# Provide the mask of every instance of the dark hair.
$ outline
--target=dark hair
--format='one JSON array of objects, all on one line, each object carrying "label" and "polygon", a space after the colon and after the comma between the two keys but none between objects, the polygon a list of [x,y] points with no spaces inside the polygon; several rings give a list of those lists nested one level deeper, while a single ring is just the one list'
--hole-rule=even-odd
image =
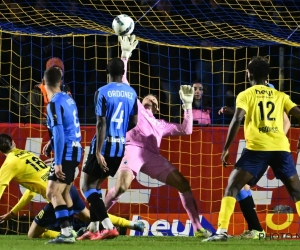
[{"label": "dark hair", "polygon": [[258,57],[253,57],[249,64],[248,64],[247,68],[250,74],[250,80],[253,81],[258,82],[262,82],[264,83],[268,76],[270,72],[270,67],[269,63],[267,59],[263,57],[257,56]]},{"label": "dark hair", "polygon": [[200,80],[198,79],[196,79],[192,81],[191,86],[193,86],[193,84],[197,83],[202,84]]},{"label": "dark hair", "polygon": [[204,111],[210,111],[212,107],[211,97],[207,94],[208,90],[206,86],[207,85],[202,84],[200,80],[199,82],[199,79],[195,79],[192,83],[191,85],[193,88],[193,84],[194,84],[198,83],[202,85],[203,91],[203,93],[201,99],[201,107],[196,107],[195,105],[194,98],[192,105],[193,108],[196,109],[200,109]]},{"label": "dark hair", "polygon": [[7,134],[0,134],[0,151],[5,154],[6,153],[7,153],[11,150],[12,146],[12,138]]},{"label": "dark hair", "polygon": [[124,70],[124,62],[119,58],[113,58],[108,62],[107,69],[107,73],[114,77],[119,76],[123,76],[125,71]]},{"label": "dark hair", "polygon": [[60,70],[54,67],[51,67],[44,72],[44,76],[45,84],[51,87],[55,87],[60,86],[60,82],[62,77],[61,78],[61,74]]}]

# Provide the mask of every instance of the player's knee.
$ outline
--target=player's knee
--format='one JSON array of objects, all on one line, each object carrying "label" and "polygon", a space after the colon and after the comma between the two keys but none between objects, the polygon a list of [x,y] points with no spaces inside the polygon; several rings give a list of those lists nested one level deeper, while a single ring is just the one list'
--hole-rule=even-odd
[{"label": "player's knee", "polygon": [[292,198],[294,202],[296,202],[300,201],[300,190],[294,190],[290,192],[291,198]]},{"label": "player's knee", "polygon": [[250,187],[247,183],[243,188],[244,190],[249,191],[250,189]]},{"label": "player's knee", "polygon": [[53,199],[56,200],[59,195],[62,196],[62,194],[58,194],[58,191],[57,191],[53,189],[47,189],[46,194],[46,198],[47,196],[48,200],[52,201]]},{"label": "player's knee", "polygon": [[187,179],[183,177],[179,183],[178,182],[178,186],[177,190],[182,193],[189,191],[191,189],[190,186],[190,185]]},{"label": "player's knee", "polygon": [[116,190],[116,196],[119,196],[126,192],[128,188],[126,184],[125,183],[121,183]]},{"label": "player's knee", "polygon": [[87,185],[83,183],[82,183],[80,187],[80,188],[82,192],[83,193],[84,193],[89,189]]},{"label": "player's knee", "polygon": [[30,239],[37,238],[39,238],[35,236],[35,235],[28,233],[28,238]]},{"label": "player's knee", "polygon": [[51,200],[53,196],[53,192],[54,194],[53,189],[47,189],[46,194],[47,199],[51,201]]},{"label": "player's knee", "polygon": [[27,235],[29,239],[30,239],[34,238],[32,234],[29,232],[28,231],[28,235]]},{"label": "player's knee", "polygon": [[28,238],[33,239],[34,238],[38,238],[38,237],[34,232],[34,231],[29,230],[28,233]]},{"label": "player's knee", "polygon": [[227,196],[236,197],[239,192],[241,189],[240,187],[235,185],[232,185],[226,188],[224,196]]}]

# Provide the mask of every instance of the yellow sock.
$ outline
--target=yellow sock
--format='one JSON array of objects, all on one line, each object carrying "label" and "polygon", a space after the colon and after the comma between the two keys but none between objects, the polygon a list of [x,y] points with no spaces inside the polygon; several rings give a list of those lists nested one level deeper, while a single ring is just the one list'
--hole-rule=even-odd
[{"label": "yellow sock", "polygon": [[295,204],[297,212],[300,218],[300,201],[297,201]]},{"label": "yellow sock", "polygon": [[218,229],[224,229],[228,230],[228,228],[231,216],[233,214],[235,206],[236,200],[235,198],[227,196],[228,197],[224,197],[221,202],[221,206],[218,219]]},{"label": "yellow sock", "polygon": [[60,233],[60,232],[49,230],[45,231],[41,236],[41,238],[56,238]]},{"label": "yellow sock", "polygon": [[119,217],[109,214],[108,213],[109,218],[114,225],[117,226],[129,228],[130,226],[130,221],[123,218]]}]

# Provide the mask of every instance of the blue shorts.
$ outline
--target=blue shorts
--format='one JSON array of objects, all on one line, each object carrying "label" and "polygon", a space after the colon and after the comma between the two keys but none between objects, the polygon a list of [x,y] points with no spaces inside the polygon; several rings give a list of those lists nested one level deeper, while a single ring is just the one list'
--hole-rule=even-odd
[{"label": "blue shorts", "polygon": [[[53,228],[59,226],[59,222],[57,220],[55,215],[55,211],[53,206],[52,203],[48,203],[38,214],[34,219],[34,220],[38,226],[48,228],[50,227]],[[78,192],[74,186],[72,186],[70,191],[70,195],[72,199],[73,203],[73,206],[74,214],[77,214],[81,212],[85,208],[85,204],[78,194]]]},{"label": "blue shorts", "polygon": [[253,175],[253,179],[248,183],[250,186],[254,186],[258,182],[265,172],[270,165],[277,179],[285,179],[289,178],[297,173],[294,161],[290,152],[280,151],[256,151],[244,149],[240,158],[235,165],[235,168],[239,168],[244,170],[248,172]]}]

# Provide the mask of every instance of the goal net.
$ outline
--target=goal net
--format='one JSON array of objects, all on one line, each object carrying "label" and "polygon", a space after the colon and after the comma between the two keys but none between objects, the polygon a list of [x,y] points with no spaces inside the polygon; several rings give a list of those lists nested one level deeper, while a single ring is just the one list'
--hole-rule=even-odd
[{"label": "goal net", "polygon": [[[298,23],[300,19],[298,1],[256,0],[200,0],[120,1],[98,0],[80,1],[13,0],[0,2],[0,78],[0,133],[9,133],[19,147],[33,152],[49,163],[52,161],[41,155],[41,149],[49,139],[44,122],[31,104],[30,93],[36,85],[40,84],[48,60],[53,57],[59,57],[64,63],[63,85],[72,95],[78,106],[82,132],[82,144],[87,155],[89,144],[95,132],[95,118],[93,98],[96,90],[107,83],[106,66],[110,58],[120,56],[120,48],[111,28],[113,18],[121,13],[131,16],[136,23],[134,33],[140,41],[128,64],[128,79],[140,98],[150,93],[158,96],[160,111],[157,117],[166,121],[181,123],[183,116],[178,90],[184,84],[201,83],[203,88],[202,105],[209,109],[211,124],[202,124],[195,120],[193,134],[189,136],[163,138],[161,154],[173,163],[189,182],[196,200],[202,224],[212,230],[216,229],[218,212],[231,169],[222,169],[220,158],[231,116],[217,114],[222,106],[234,107],[236,95],[249,86],[246,74],[247,65],[252,57],[258,55],[268,57],[271,67],[269,81],[277,89],[290,95],[293,101],[300,103],[299,65],[300,60]],[[132,220],[143,219],[148,227],[143,235],[193,235],[192,227],[176,190],[140,173],[129,189],[109,212]],[[298,218],[294,205],[280,181],[276,180],[269,169],[252,191],[260,221],[266,232],[298,232]],[[0,233],[26,233],[33,218],[46,203],[38,195],[15,219],[0,225]],[[0,215],[8,213],[21,196],[25,189],[12,182],[6,189],[0,201]],[[230,234],[241,234],[247,227],[237,204],[230,228]],[[297,121],[291,119],[292,127],[288,133],[294,158],[299,169],[300,164],[295,151],[299,132]],[[231,149],[231,163],[236,161],[245,145],[242,127]],[[115,184],[115,178],[109,178],[102,186],[104,193]],[[75,184],[79,190],[81,165],[80,165]],[[137,235],[135,231],[127,231],[128,235]],[[2,154],[0,161],[5,159]]]}]

